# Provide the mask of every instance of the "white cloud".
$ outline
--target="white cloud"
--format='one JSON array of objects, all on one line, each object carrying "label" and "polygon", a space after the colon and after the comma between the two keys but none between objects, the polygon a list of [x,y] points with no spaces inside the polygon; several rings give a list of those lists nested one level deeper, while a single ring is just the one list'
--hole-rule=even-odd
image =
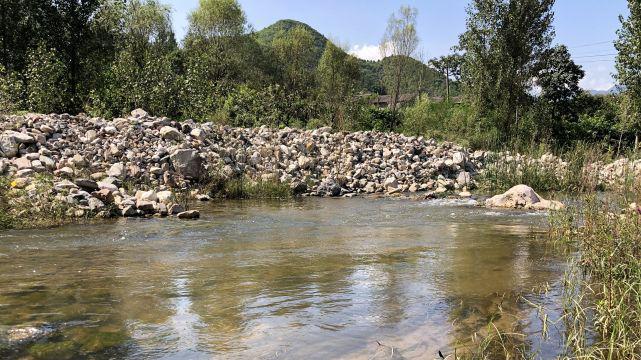
[{"label": "white cloud", "polygon": [[380,50],[378,45],[362,44],[364,45],[354,45],[349,51],[350,54],[364,60],[369,60],[374,61],[381,60],[382,56],[381,55]]},{"label": "white cloud", "polygon": [[584,66],[586,76],[581,80],[580,85],[583,89],[596,90],[607,90],[614,86],[614,80],[611,74],[615,71],[613,66],[606,66],[602,65],[596,66],[591,66],[587,65],[589,66]]}]

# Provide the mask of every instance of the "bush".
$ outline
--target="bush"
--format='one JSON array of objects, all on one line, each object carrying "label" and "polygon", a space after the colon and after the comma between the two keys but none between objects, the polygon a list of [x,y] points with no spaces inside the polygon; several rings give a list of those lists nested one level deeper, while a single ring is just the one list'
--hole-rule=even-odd
[{"label": "bush", "polygon": [[31,110],[43,113],[52,112],[63,112],[69,108],[70,99],[67,98],[68,90],[67,68],[60,58],[57,52],[53,49],[48,49],[44,45],[40,45],[28,54],[28,64],[26,72],[27,88],[27,101],[28,105]]},{"label": "bush", "polygon": [[15,72],[9,72],[0,64],[0,113],[11,113],[21,109],[23,105],[22,103],[23,87],[22,83]]}]

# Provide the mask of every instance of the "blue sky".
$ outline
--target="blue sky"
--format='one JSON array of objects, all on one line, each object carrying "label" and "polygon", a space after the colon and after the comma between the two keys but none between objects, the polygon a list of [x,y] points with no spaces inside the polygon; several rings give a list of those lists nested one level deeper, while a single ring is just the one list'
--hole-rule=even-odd
[{"label": "blue sky", "polygon": [[[293,19],[305,22],[328,37],[348,46],[355,55],[365,58],[375,58],[379,56],[377,46],[384,31],[389,15],[403,4],[418,8],[418,33],[421,40],[421,47],[428,58],[446,54],[457,42],[458,36],[465,28],[465,10],[468,0],[412,0],[402,1],[380,0],[376,1],[356,0],[320,0],[314,1],[292,0],[240,0],[249,22],[257,31],[281,19]],[[614,82],[611,75],[614,71],[614,48],[611,42],[616,36],[616,31],[620,26],[618,16],[627,12],[626,0],[557,0],[555,11],[556,42],[566,44],[570,49],[577,63],[581,64],[586,72],[586,77],[581,84],[584,88],[602,90],[610,88]],[[179,38],[183,38],[187,25],[187,15],[198,6],[198,0],[163,0],[172,7],[174,26]]]}]

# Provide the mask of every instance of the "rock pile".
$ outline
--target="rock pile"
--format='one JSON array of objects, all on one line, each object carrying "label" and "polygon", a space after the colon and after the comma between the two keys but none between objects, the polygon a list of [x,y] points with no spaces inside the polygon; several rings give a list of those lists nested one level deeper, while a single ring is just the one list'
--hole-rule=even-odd
[{"label": "rock pile", "polygon": [[[274,130],[265,127],[249,129],[218,126],[211,123],[179,122],[151,116],[139,109],[132,112],[131,117],[109,120],[82,115],[74,116],[66,114],[10,116],[0,123],[0,174],[12,177],[14,187],[28,187],[33,177],[41,172],[55,176],[54,190],[81,210],[99,211],[109,204],[115,205],[122,216],[137,216],[147,214],[180,214],[182,209],[173,200],[172,189],[198,186],[214,173],[226,179],[243,176],[254,181],[275,181],[290,184],[294,193],[315,196],[336,196],[365,193],[387,193],[430,191],[440,192],[475,187],[473,176],[482,168],[486,153],[481,151],[470,154],[463,148],[454,144],[392,133],[367,132],[333,133],[327,128],[312,130],[289,129]],[[178,217],[195,217],[192,212]]]}]

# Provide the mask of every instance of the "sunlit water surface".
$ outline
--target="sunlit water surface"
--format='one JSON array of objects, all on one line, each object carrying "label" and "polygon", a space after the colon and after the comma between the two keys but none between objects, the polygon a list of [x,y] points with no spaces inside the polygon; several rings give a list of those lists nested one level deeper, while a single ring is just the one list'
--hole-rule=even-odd
[{"label": "sunlit water surface", "polygon": [[525,344],[539,358],[555,357],[560,347],[555,325],[545,342],[538,333],[542,326],[537,311],[521,299],[549,306],[554,315],[565,265],[561,256],[544,244],[545,218],[543,213],[486,210],[462,201],[423,201],[359,198],[355,199],[305,199],[288,202],[222,202],[198,205],[203,215],[197,222],[168,219],[126,219],[94,225],[70,226],[48,230],[0,232],[0,324],[6,327],[47,324],[57,327],[52,336],[4,353],[8,357],[101,358],[235,359],[436,358],[438,349],[446,355],[469,344],[475,333],[486,330],[490,318],[500,330],[526,333]]}]

